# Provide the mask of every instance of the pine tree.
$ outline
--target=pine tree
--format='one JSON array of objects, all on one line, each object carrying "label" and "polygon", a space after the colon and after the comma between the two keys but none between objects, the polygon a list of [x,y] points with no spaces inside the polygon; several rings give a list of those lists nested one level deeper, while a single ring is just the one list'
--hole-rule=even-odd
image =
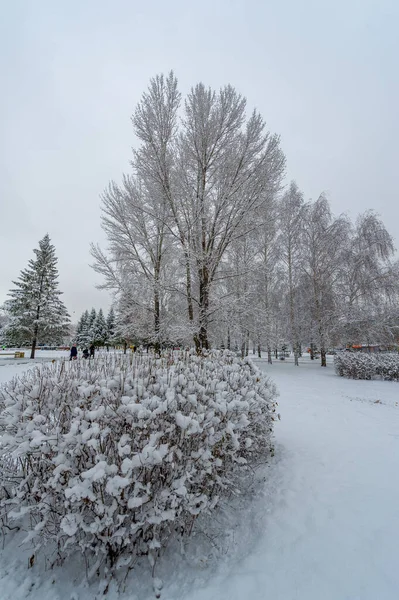
[{"label": "pine tree", "polygon": [[91,341],[89,329],[89,325],[90,315],[87,309],[81,316],[78,322],[76,330],[75,338],[75,342],[78,346],[85,347],[89,345]]},{"label": "pine tree", "polygon": [[73,338],[73,342],[76,343],[78,343],[79,337],[80,337],[83,325],[83,319],[84,313],[82,313],[82,314],[78,321],[76,325],[75,334]]},{"label": "pine tree", "polygon": [[8,315],[4,312],[4,310],[0,308],[0,344],[2,344],[6,342],[6,341],[7,335],[6,337],[7,325],[8,325],[10,320]]},{"label": "pine tree", "polygon": [[89,315],[87,327],[88,331],[89,343],[91,343],[94,341],[94,337],[95,333],[94,328],[97,315],[95,308],[92,308],[92,309]]},{"label": "pine tree", "polygon": [[107,326],[102,309],[100,308],[97,314],[96,319],[94,323],[93,330],[93,337],[92,341],[95,345],[100,346],[104,346],[107,338]]},{"label": "pine tree", "polygon": [[18,280],[12,283],[17,287],[9,292],[10,299],[6,303],[6,308],[11,318],[11,322],[7,328],[7,336],[8,340],[19,345],[27,342],[31,347],[31,354],[30,358],[34,358],[36,346],[39,340],[49,343],[60,343],[63,337],[68,334],[70,321],[66,308],[60,298],[61,293],[58,289],[58,281],[57,260],[54,248],[47,233],[39,243],[39,249],[34,250],[36,258],[30,260],[26,269],[22,270]]},{"label": "pine tree", "polygon": [[107,335],[106,339],[107,349],[108,350],[110,343],[111,345],[115,343],[116,326],[115,319],[115,314],[114,309],[115,308],[111,307],[108,314],[106,321],[107,331]]}]

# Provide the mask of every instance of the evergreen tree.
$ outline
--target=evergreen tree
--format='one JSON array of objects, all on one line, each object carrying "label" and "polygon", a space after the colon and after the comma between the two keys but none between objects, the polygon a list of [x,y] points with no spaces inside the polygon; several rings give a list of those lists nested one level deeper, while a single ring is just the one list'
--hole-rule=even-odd
[{"label": "evergreen tree", "polygon": [[18,345],[28,342],[31,347],[31,358],[35,357],[35,351],[38,340],[48,343],[60,343],[63,337],[68,334],[70,321],[66,308],[60,298],[61,293],[58,289],[58,281],[57,260],[54,247],[51,243],[47,233],[39,243],[39,248],[34,250],[36,258],[30,260],[26,269],[22,270],[18,280],[12,283],[17,287],[9,292],[10,299],[6,303],[6,308],[12,320],[7,328],[7,340]]},{"label": "evergreen tree", "polygon": [[93,337],[92,341],[95,345],[100,346],[104,346],[107,339],[107,326],[102,309],[100,308],[97,314],[93,329]]},{"label": "evergreen tree", "polygon": [[108,314],[106,322],[107,330],[106,345],[107,343],[107,351],[110,344],[114,344],[116,340],[115,338],[116,334],[116,329],[115,314],[114,309],[115,308],[111,307]]},{"label": "evergreen tree", "polygon": [[90,315],[87,309],[81,316],[80,320],[78,322],[76,330],[75,338],[75,342],[78,346],[85,347],[89,345],[91,341],[90,330],[89,332],[89,327]]},{"label": "evergreen tree", "polygon": [[92,309],[89,315],[87,329],[88,329],[89,343],[92,343],[94,340],[95,332],[94,328],[97,315],[95,308],[92,308]]},{"label": "evergreen tree", "polygon": [[6,342],[6,334],[7,326],[9,323],[10,319],[3,309],[0,308],[0,344],[2,344]]}]

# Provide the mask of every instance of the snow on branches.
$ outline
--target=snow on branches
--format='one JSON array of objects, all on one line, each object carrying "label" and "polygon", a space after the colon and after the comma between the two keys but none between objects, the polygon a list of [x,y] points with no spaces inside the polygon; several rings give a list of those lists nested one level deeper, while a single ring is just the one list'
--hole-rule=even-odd
[{"label": "snow on branches", "polygon": [[29,528],[28,540],[34,540],[37,547],[48,542],[55,543],[62,559],[78,550],[113,570],[126,556],[133,561],[139,555],[156,556],[174,532],[188,535],[198,514],[208,514],[223,496],[239,489],[241,477],[254,463],[264,460],[271,451],[276,391],[274,385],[249,361],[238,359],[230,353],[212,352],[205,356],[175,352],[160,359],[151,356],[110,354],[94,362],[56,363],[31,370],[0,388],[0,512],[3,522]]}]

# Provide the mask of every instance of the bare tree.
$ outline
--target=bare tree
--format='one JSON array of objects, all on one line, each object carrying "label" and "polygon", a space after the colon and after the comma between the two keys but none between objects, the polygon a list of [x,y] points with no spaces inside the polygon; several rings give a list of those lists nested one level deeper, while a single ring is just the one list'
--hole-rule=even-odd
[{"label": "bare tree", "polygon": [[163,202],[163,198],[158,189],[149,182],[144,182],[138,177],[124,176],[122,188],[112,181],[102,198],[102,227],[107,236],[109,244],[108,252],[104,253],[98,246],[92,246],[92,255],[95,261],[93,266],[96,271],[103,275],[105,281],[100,287],[110,289],[120,295],[129,290],[130,301],[136,306],[136,312],[142,314],[150,312],[153,317],[152,331],[148,337],[159,353],[161,338],[161,322],[163,281],[162,277],[166,256],[171,253],[173,240],[169,234],[168,225],[170,218],[168,205]]},{"label": "bare tree", "polygon": [[[374,335],[381,336],[382,331],[378,334],[375,330],[378,315],[387,314],[390,305],[396,301],[398,286],[398,282],[392,260],[394,253],[394,247],[392,238],[379,217],[372,211],[368,211],[359,216],[351,232],[350,241],[345,252],[339,285],[339,292],[342,305],[342,317],[344,328],[343,334],[347,343],[359,342],[361,337],[365,335],[365,328],[375,331]],[[365,324],[369,321],[368,328]]]},{"label": "bare tree", "polygon": [[289,309],[290,331],[292,347],[294,352],[294,358],[295,366],[299,364],[298,359],[300,351],[300,344],[297,313],[296,291],[301,271],[301,262],[303,255],[301,251],[302,241],[302,233],[304,214],[304,203],[303,196],[295,182],[291,182],[289,189],[283,196],[279,206],[279,227],[280,231],[279,240],[279,252],[286,274],[289,303]]},{"label": "bare tree", "polygon": [[173,232],[180,245],[185,258],[186,274],[186,290],[189,320],[197,322],[194,341],[198,350],[209,347],[208,331],[211,308],[211,294],[217,272],[226,251],[234,239],[246,233],[242,228],[248,213],[257,211],[271,192],[279,188],[285,164],[278,137],[265,131],[265,123],[255,110],[247,120],[245,114],[246,100],[228,85],[217,93],[200,83],[192,89],[185,102],[180,130],[176,131],[176,116],[180,101],[176,80],[171,73],[166,79],[160,76],[151,81],[149,89],[140,102],[133,119],[136,133],[143,145],[135,154],[134,165],[146,180],[150,179],[159,184],[168,203],[174,222]]},{"label": "bare tree", "polygon": [[302,270],[307,288],[309,292],[309,300],[313,317],[316,323],[321,355],[321,366],[325,367],[328,335],[336,317],[336,307],[335,288],[342,269],[344,255],[348,240],[349,230],[349,223],[345,217],[333,218],[328,201],[325,196],[321,195],[316,202],[310,202],[306,205],[302,239],[304,256]]}]

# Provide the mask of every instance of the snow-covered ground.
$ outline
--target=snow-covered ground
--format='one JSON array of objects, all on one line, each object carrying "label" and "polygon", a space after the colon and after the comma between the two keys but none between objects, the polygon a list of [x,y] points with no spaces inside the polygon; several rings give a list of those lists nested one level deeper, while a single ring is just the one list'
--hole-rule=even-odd
[{"label": "snow-covered ground", "polygon": [[399,596],[399,570],[397,564],[399,532],[399,384],[391,382],[345,380],[336,376],[330,364],[325,370],[305,359],[298,369],[288,362],[277,362],[269,368],[263,361],[260,366],[274,378],[280,391],[280,407],[282,418],[276,429],[276,469],[273,476],[280,484],[270,506],[265,507],[269,514],[247,556],[226,570],[212,585],[191,595],[190,600],[242,599],[305,600],[396,600]]},{"label": "snow-covered ground", "polygon": [[9,349],[11,350],[0,351],[0,384],[9,380],[38,363],[44,362],[55,359],[57,360],[61,359],[65,359],[69,357],[69,351],[50,351],[40,350],[36,351],[35,359],[32,360],[29,358],[30,354],[30,349],[21,349],[25,354],[24,359],[15,359],[14,356],[9,356],[9,354],[20,350],[18,349]]},{"label": "snow-covered ground", "polygon": [[[325,369],[305,358],[297,369],[290,361],[276,361],[271,367],[262,359],[256,363],[275,380],[280,392],[279,406],[282,419],[276,426],[276,455],[264,471],[266,481],[264,490],[240,513],[241,523],[237,530],[236,550],[213,561],[199,561],[198,569],[186,568],[184,558],[174,559],[162,574],[164,581],[163,600],[362,600],[396,600],[399,596],[399,570],[397,566],[399,531],[399,384],[391,382],[344,380],[335,375],[331,364]],[[0,600],[86,600],[103,597],[115,600],[118,594],[96,595],[96,589],[73,587],[83,569],[80,561],[66,568],[46,571],[39,565],[27,570],[28,555],[11,542],[0,558]],[[153,596],[136,586],[137,580],[133,572],[123,600],[146,600]],[[0,377],[6,373],[13,377],[16,367],[0,367]]]}]

